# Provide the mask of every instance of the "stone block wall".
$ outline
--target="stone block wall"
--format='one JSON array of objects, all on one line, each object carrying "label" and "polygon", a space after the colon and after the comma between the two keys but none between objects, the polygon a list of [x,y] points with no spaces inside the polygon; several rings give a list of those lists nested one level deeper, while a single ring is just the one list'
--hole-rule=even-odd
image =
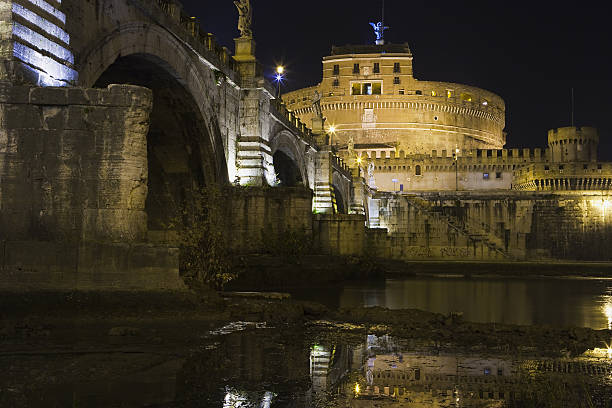
[{"label": "stone block wall", "polygon": [[150,90],[132,86],[114,85],[105,90],[72,88],[42,88],[23,86],[6,86],[0,89],[0,117],[2,126],[0,132],[0,229],[3,239],[90,240],[102,240],[106,242],[128,242],[143,241],[146,235],[146,216],[144,208],[147,191],[147,144],[148,118],[152,102]]},{"label": "stone block wall", "polygon": [[305,237],[312,237],[312,191],[306,188],[265,188],[234,188],[228,201],[228,236],[230,240],[229,246],[235,253],[246,253],[267,252],[271,243],[285,232],[293,232],[301,234]]},{"label": "stone block wall", "polygon": [[148,289],[181,288],[182,284],[178,278],[178,253],[176,249],[146,244],[147,146],[147,135],[152,99],[151,92],[144,88],[116,84],[105,89],[58,88],[42,88],[1,83],[0,91],[0,286],[11,288],[25,287],[78,289],[131,288]]},{"label": "stone block wall", "polygon": [[347,215],[345,214],[317,214],[314,219],[313,228],[313,235],[315,246],[315,251],[323,254],[344,256],[353,255],[358,256],[363,255],[365,247],[365,216],[356,214]]},{"label": "stone block wall", "polygon": [[379,256],[398,259],[481,260],[513,261],[520,260],[569,260],[608,261],[612,260],[607,244],[612,238],[612,197],[606,193],[578,193],[566,192],[559,194],[509,192],[469,193],[459,193],[399,195],[386,194],[375,200],[379,207],[380,226],[387,229],[388,235],[376,230],[370,230],[368,236],[370,248]]}]

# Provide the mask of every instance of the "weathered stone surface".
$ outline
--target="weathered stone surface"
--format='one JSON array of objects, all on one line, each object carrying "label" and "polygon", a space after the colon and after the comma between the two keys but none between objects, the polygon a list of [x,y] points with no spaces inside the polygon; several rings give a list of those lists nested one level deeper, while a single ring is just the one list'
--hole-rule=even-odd
[{"label": "weathered stone surface", "polygon": [[484,260],[574,260],[607,261],[612,260],[608,243],[612,237],[612,199],[608,194],[562,192],[557,194],[528,192],[450,193],[441,194],[425,193],[408,196],[382,195],[377,201],[380,226],[388,230],[370,230],[368,234],[370,247],[378,256],[399,259]]}]

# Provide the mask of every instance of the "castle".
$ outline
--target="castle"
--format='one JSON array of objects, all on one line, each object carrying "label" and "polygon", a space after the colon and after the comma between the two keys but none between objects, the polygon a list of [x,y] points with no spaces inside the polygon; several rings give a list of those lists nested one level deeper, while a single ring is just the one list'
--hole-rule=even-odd
[{"label": "castle", "polygon": [[324,116],[330,144],[336,147],[340,156],[354,169],[359,169],[371,187],[381,191],[448,191],[505,190],[547,191],[564,190],[609,190],[612,180],[612,164],[598,161],[597,149],[599,137],[596,129],[588,127],[567,127],[549,131],[547,149],[502,149],[506,143],[505,124],[505,104],[502,98],[489,91],[470,86],[445,82],[421,81],[414,77],[412,66],[413,57],[408,44],[383,44],[333,47],[331,55],[323,58],[323,79],[318,85],[287,93],[283,98],[288,108],[304,122],[317,127],[317,113],[312,101],[320,98],[320,112]]}]

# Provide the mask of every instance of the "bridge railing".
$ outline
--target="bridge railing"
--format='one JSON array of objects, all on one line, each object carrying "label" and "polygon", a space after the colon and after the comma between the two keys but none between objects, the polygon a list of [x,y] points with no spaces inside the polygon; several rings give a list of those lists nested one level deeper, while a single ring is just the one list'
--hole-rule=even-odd
[{"label": "bridge railing", "polygon": [[216,56],[220,63],[232,71],[236,71],[235,61],[231,58],[231,54],[227,47],[223,47],[217,44],[214,35],[203,30],[198,19],[190,16],[183,10],[183,6],[179,0],[154,0],[157,5],[161,10],[165,14],[173,20],[186,31],[188,35],[204,46],[205,50]]},{"label": "bridge railing", "polygon": [[332,157],[332,167],[337,171],[346,177],[348,180],[352,180],[352,175],[351,170],[350,168],[342,158],[334,154]]},{"label": "bridge railing", "polygon": [[271,109],[279,119],[284,119],[286,124],[294,130],[298,136],[307,142],[310,146],[316,146],[316,142],[312,130],[305,125],[293,112],[289,111],[280,98],[278,98],[271,101]]}]

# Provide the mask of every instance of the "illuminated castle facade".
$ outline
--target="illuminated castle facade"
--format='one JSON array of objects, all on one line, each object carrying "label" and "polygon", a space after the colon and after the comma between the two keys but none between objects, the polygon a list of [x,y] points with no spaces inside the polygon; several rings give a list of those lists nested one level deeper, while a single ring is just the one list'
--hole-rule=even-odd
[{"label": "illuminated castle facade", "polygon": [[598,133],[595,128],[568,127],[549,131],[547,149],[502,149],[506,143],[505,126],[505,104],[502,98],[488,91],[470,86],[445,82],[421,81],[414,78],[412,66],[413,57],[408,45],[387,44],[333,47],[331,55],[323,58],[323,79],[318,85],[284,94],[283,100],[287,107],[305,123],[316,123],[317,110],[312,101],[320,98],[321,115],[325,117],[325,129],[329,134],[328,143],[336,147],[350,167],[359,168],[371,186],[381,191],[505,190],[592,190],[609,189],[612,178],[612,164],[597,162]]}]

